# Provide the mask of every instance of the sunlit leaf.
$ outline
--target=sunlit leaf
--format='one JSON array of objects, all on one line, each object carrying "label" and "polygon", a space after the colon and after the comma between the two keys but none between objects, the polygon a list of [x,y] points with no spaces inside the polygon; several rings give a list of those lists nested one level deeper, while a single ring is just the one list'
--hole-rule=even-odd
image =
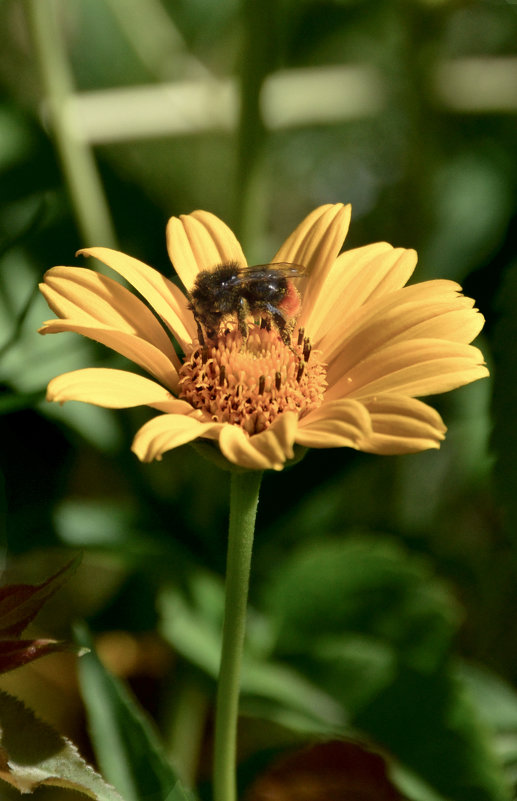
[{"label": "sunlit leaf", "polygon": [[123,801],[120,795],[110,786],[81,758],[75,746],[48,725],[40,720],[18,700],[4,692],[0,692],[0,778],[12,785],[22,793],[30,793],[42,785],[50,785],[79,791],[95,801]]}]

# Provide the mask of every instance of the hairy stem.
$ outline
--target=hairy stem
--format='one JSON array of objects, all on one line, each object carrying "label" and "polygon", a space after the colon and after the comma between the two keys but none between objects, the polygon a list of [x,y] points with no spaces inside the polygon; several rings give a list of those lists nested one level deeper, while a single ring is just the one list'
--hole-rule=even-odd
[{"label": "hairy stem", "polygon": [[245,632],[247,602],[252,548],[261,477],[261,472],[250,471],[243,473],[232,473],[229,533],[227,561],[225,604],[222,649],[217,697],[214,756],[214,801],[236,801],[236,755],[238,708],[242,654]]}]

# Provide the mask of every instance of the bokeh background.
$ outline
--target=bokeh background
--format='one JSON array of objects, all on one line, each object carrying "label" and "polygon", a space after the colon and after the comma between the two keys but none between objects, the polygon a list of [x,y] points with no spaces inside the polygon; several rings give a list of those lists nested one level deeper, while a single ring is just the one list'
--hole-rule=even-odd
[{"label": "bokeh background", "polygon": [[[207,778],[228,508],[228,477],[187,446],[166,455],[161,463],[141,466],[129,450],[133,434],[149,415],[145,410],[110,411],[73,403],[54,407],[43,400],[47,381],[60,372],[85,366],[125,366],[121,358],[74,335],[40,338],[36,328],[51,315],[35,288],[47,267],[74,263],[77,248],[95,245],[115,246],[171,276],[164,235],[167,217],[202,207],[219,215],[239,234],[251,262],[265,262],[304,216],[322,202],[352,202],[353,212],[348,247],[382,240],[419,250],[416,280],[447,277],[460,282],[487,319],[480,341],[492,377],[433,400],[450,429],[442,450],[401,457],[377,457],[345,451],[312,451],[293,469],[265,477],[261,494],[251,590],[250,647],[264,671],[243,688],[242,786],[268,761],[262,756],[330,734],[364,738],[418,779],[410,794],[407,783],[396,785],[414,799],[509,799],[517,772],[517,702],[511,686],[517,681],[517,426],[517,4],[509,0],[78,0],[0,0],[0,448],[6,580],[39,582],[80,550],[83,566],[38,619],[37,632],[70,638],[73,621],[86,619],[109,670],[128,679],[188,780]],[[1,678],[1,684],[78,743],[86,758],[102,762],[86,735],[73,655],[55,655]],[[308,684],[290,684],[282,670]],[[456,699],[468,695],[468,714]]]}]

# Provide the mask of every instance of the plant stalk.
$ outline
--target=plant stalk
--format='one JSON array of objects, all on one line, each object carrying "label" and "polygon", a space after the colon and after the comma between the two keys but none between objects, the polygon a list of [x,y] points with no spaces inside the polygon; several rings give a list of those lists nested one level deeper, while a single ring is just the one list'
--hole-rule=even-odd
[{"label": "plant stalk", "polygon": [[53,0],[28,0],[26,7],[48,112],[57,151],[83,243],[88,246],[96,244],[117,248],[116,237],[94,156],[88,143],[83,140],[69,112],[74,90],[73,79],[63,39],[60,15],[66,4]]},{"label": "plant stalk", "polygon": [[224,616],[221,658],[216,707],[214,758],[214,801],[237,801],[236,764],[238,708],[242,656],[245,632],[247,603],[251,558],[257,506],[262,473],[255,471],[248,471],[243,473],[232,473],[231,484],[229,534],[228,544]]}]

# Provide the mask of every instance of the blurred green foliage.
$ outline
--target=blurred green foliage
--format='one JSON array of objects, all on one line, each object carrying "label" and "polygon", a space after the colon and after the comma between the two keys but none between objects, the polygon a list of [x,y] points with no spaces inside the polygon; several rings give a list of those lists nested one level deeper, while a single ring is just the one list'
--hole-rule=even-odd
[{"label": "blurred green foliage", "polygon": [[[517,682],[516,550],[517,260],[517,4],[500,0],[309,0],[275,3],[275,14],[257,14],[253,1],[70,0],[54,4],[77,99],[94,101],[85,122],[121,249],[171,275],[164,234],[167,217],[202,207],[216,213],[244,235],[251,261],[266,261],[303,216],[320,203],[350,201],[354,210],[347,247],[382,239],[420,251],[416,281],[442,276],[459,281],[487,318],[481,344],[492,378],[434,400],[450,429],[442,450],[401,457],[376,457],[344,451],[311,451],[294,469],[264,477],[252,576],[248,670],[243,679],[243,708],[250,719],[267,721],[260,731],[245,721],[246,756],[304,741],[317,732],[365,736],[395,757],[393,776],[411,799],[509,799],[517,762],[517,705],[511,686]],[[122,366],[121,358],[73,335],[39,338],[36,328],[51,315],[34,288],[48,266],[74,263],[74,252],[86,243],[68,175],[56,149],[26,1],[0,2],[0,419],[4,541],[14,574],[40,582],[66,551],[85,550],[84,566],[44,623],[53,636],[62,636],[76,617],[85,617],[96,634],[120,628],[136,634],[157,629],[177,654],[175,666],[146,700],[173,753],[178,741],[171,719],[170,686],[180,695],[186,674],[206,701],[196,724],[202,734],[213,697],[226,545],[228,477],[187,447],[172,451],[158,464],[140,465],[129,449],[134,431],[149,415],[141,409],[115,412],[74,403],[55,408],[43,400],[47,381],[59,372],[91,365]],[[243,111],[214,116],[196,127],[193,103],[170,113],[165,95],[148,106],[142,95],[116,95],[129,122],[110,137],[106,117],[91,92],[207,80],[234,78]],[[358,93],[337,92],[333,115],[310,83],[297,89],[305,118],[290,125],[265,124],[260,114],[263,82],[304,69],[307,77],[332,66],[358,82]],[[167,124],[142,134],[138,122],[166,110]],[[464,84],[453,83],[450,63],[466,67]],[[491,84],[494,65],[509,77]]]}]

